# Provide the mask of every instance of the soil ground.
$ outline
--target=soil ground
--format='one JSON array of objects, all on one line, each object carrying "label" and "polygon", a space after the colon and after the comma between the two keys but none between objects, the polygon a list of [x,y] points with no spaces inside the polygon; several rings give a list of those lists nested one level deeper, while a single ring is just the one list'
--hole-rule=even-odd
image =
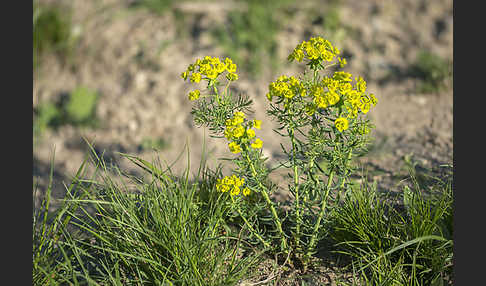
[{"label": "soil ground", "polygon": [[[191,170],[196,171],[204,151],[209,154],[208,165],[215,167],[219,162],[217,158],[229,156],[225,140],[210,138],[207,130],[193,126],[191,114],[191,104],[186,95],[193,87],[180,78],[180,73],[197,58],[207,55],[223,57],[224,51],[211,36],[210,28],[216,25],[224,25],[225,13],[232,9],[231,1],[212,1],[208,4],[198,1],[188,5],[179,4],[175,7],[184,14],[183,20],[177,19],[181,14],[170,12],[160,15],[141,9],[128,9],[132,1],[106,0],[71,0],[73,28],[81,34],[71,66],[64,65],[57,57],[46,55],[34,75],[33,102],[34,108],[45,102],[55,102],[78,86],[84,86],[98,91],[101,95],[95,112],[101,126],[97,128],[64,125],[55,130],[47,130],[39,139],[34,139],[33,154],[33,176],[38,182],[40,195],[47,185],[52,153],[55,147],[54,176],[54,196],[62,196],[64,188],[81,164],[88,150],[84,138],[94,143],[97,150],[105,153],[105,158],[119,165],[121,169],[136,171],[137,167],[121,157],[115,152],[129,153],[150,160],[157,158],[172,163],[182,151],[183,156],[174,166],[175,174],[182,172],[187,166],[185,144],[189,145]],[[380,1],[343,0],[338,2],[338,11],[343,27],[335,38],[335,44],[349,58],[345,71],[361,76],[368,82],[368,90],[375,94],[380,103],[368,114],[377,128],[372,132],[376,139],[369,154],[359,159],[382,191],[400,192],[399,179],[405,175],[403,159],[410,155],[424,169],[440,172],[441,164],[453,164],[453,105],[452,76],[446,79],[445,87],[438,92],[420,93],[421,79],[413,76],[409,71],[420,50],[428,50],[452,62],[453,48],[453,23],[452,0],[426,0]],[[282,22],[283,27],[277,34],[278,44],[277,53],[281,66],[277,72],[265,67],[262,74],[254,81],[243,70],[239,74],[239,80],[234,83],[234,90],[250,97],[254,102],[255,118],[264,118],[267,105],[265,96],[269,83],[281,74],[297,75],[304,66],[287,62],[286,58],[296,45],[310,36],[326,36],[320,23],[325,18],[329,3],[317,1],[300,1],[293,8],[292,18]],[[276,164],[280,153],[280,138],[272,130],[268,121],[256,135],[263,139],[263,149],[271,164]],[[142,148],[142,142],[147,139],[163,139],[167,146],[156,151]],[[181,28],[192,32],[181,34]]]}]

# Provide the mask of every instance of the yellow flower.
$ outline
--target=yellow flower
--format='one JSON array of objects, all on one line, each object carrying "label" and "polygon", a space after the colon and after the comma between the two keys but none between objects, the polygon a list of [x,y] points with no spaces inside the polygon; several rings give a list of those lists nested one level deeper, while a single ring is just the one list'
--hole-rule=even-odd
[{"label": "yellow flower", "polygon": [[238,80],[238,75],[235,73],[228,73],[226,76],[226,78],[230,81],[234,81]]},{"label": "yellow flower", "polygon": [[363,93],[366,91],[366,81],[364,81],[364,80],[361,76],[357,76],[359,77],[356,80],[357,84],[356,82],[356,87],[358,91],[358,92]]},{"label": "yellow flower", "polygon": [[239,111],[238,111],[234,113],[234,116],[236,116],[240,117],[245,118],[245,114],[243,112]]},{"label": "yellow flower", "polygon": [[229,140],[233,137],[232,129],[231,127],[227,127],[224,132],[225,137]]},{"label": "yellow flower", "polygon": [[360,96],[359,92],[355,90],[352,90],[348,92],[347,96],[347,100],[351,103],[356,104],[356,102],[358,102],[360,98]]},{"label": "yellow flower", "polygon": [[233,184],[238,187],[241,187],[244,183],[244,178],[240,178],[235,175],[232,175],[231,177],[233,181]]},{"label": "yellow flower", "polygon": [[313,99],[314,104],[318,107],[316,108],[327,108],[328,104],[328,103],[327,99],[323,96],[319,95]]},{"label": "yellow flower", "polygon": [[362,112],[365,114],[370,110],[370,100],[366,95],[362,95],[360,99],[360,104],[359,106]]},{"label": "yellow flower", "polygon": [[249,188],[247,187],[245,187],[242,192],[243,192],[244,197],[245,196],[248,196],[250,193],[251,192]]},{"label": "yellow flower", "polygon": [[237,68],[236,64],[232,63],[228,64],[227,63],[226,68],[229,73],[235,73]]},{"label": "yellow flower", "polygon": [[218,74],[219,75],[217,71],[215,69],[211,69],[207,71],[206,70],[206,75],[209,79],[213,79],[217,78]]},{"label": "yellow flower", "polygon": [[245,118],[245,114],[243,112],[239,111],[238,111],[234,113],[233,118],[233,125],[235,125],[243,123]]},{"label": "yellow flower", "polygon": [[333,105],[339,102],[340,98],[338,94],[339,93],[333,92],[335,91],[331,91],[326,93],[326,97],[329,104],[329,105]]},{"label": "yellow flower", "polygon": [[349,123],[347,119],[342,117],[335,119],[335,125],[337,129],[341,132],[342,132],[347,129],[348,129],[349,125]]},{"label": "yellow flower", "polygon": [[348,92],[352,90],[352,86],[351,83],[347,82],[341,82],[338,87],[340,92],[344,95],[348,93]]},{"label": "yellow flower", "polygon": [[199,73],[193,73],[191,76],[191,77],[190,81],[192,82],[199,83],[201,79],[201,74]]},{"label": "yellow flower", "polygon": [[235,127],[232,131],[232,135],[234,138],[238,138],[244,135],[245,131],[245,128],[243,126],[239,125]]},{"label": "yellow flower", "polygon": [[376,97],[375,98],[374,94],[370,94],[369,96],[372,104],[374,105],[372,106],[376,106],[376,105],[378,101]]},{"label": "yellow flower", "polygon": [[257,149],[262,148],[263,143],[262,140],[261,140],[258,138],[256,138],[254,142],[251,145],[251,147]]},{"label": "yellow flower", "polygon": [[235,196],[239,194],[240,192],[240,188],[238,186],[234,185],[233,186],[230,193],[231,196]]},{"label": "yellow flower", "polygon": [[347,63],[346,59],[344,58],[339,57],[338,60],[339,63],[341,68],[343,68]]},{"label": "yellow flower", "polygon": [[241,146],[239,145],[235,142],[232,142],[228,144],[228,146],[231,152],[235,154],[239,153],[240,151],[241,153]]},{"label": "yellow flower", "polygon": [[219,73],[221,73],[225,71],[226,69],[226,65],[223,63],[219,62],[219,58],[218,61],[215,66],[215,70]]},{"label": "yellow flower", "polygon": [[256,120],[256,119],[253,121],[254,125],[253,123],[254,128],[259,129],[261,129],[261,125],[262,121],[260,120]]},{"label": "yellow flower", "polygon": [[189,100],[193,101],[198,99],[200,95],[200,91],[196,89],[196,90],[189,92],[189,95],[188,96]]},{"label": "yellow flower", "polygon": [[249,139],[255,137],[255,131],[252,129],[248,129],[247,128],[246,133]]},{"label": "yellow flower", "polygon": [[216,187],[218,191],[225,192],[229,191],[229,186],[226,182],[226,177],[222,179],[217,179],[217,182]]},{"label": "yellow flower", "polygon": [[188,76],[188,72],[186,71],[187,72],[182,72],[180,76],[182,77],[180,78],[184,78],[182,79],[186,80]]}]

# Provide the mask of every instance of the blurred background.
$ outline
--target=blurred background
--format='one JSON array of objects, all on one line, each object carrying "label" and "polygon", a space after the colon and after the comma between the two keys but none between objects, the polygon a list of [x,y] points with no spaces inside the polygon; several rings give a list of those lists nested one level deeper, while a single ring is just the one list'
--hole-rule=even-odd
[{"label": "blurred background", "polygon": [[263,139],[265,155],[269,157],[269,164],[275,164],[281,156],[280,137],[271,130],[273,123],[265,120],[267,85],[281,74],[297,75],[303,71],[304,64],[286,62],[286,58],[297,44],[314,36],[323,36],[337,46],[348,63],[344,70],[367,80],[369,91],[375,94],[380,103],[368,114],[377,128],[372,132],[375,139],[368,152],[357,159],[382,191],[399,191],[398,181],[407,175],[406,166],[412,166],[425,172],[440,172],[442,164],[452,164],[453,153],[452,102],[453,9],[451,0],[403,0],[399,1],[373,0],[212,0],[197,1],[169,0],[33,0],[33,177],[41,196],[47,185],[54,151],[54,196],[60,196],[88,152],[87,140],[93,144],[97,153],[103,155],[106,161],[137,174],[137,167],[121,158],[116,152],[132,154],[148,160],[175,162],[173,169],[176,174],[188,167],[186,145],[189,150],[190,168],[195,172],[204,153],[211,168],[222,162],[218,158],[231,156],[224,140],[211,138],[206,130],[193,125],[187,93],[195,87],[181,79],[180,75],[194,59],[206,56],[231,57],[238,67],[239,80],[232,85],[233,92],[248,95],[254,102],[254,117],[265,122],[257,136]]}]

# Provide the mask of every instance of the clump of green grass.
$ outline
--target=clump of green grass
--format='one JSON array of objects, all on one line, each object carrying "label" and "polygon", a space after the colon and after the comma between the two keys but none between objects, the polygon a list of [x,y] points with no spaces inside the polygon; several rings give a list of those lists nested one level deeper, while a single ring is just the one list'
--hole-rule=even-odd
[{"label": "clump of green grass", "polygon": [[70,95],[66,104],[65,108],[66,120],[75,125],[84,125],[93,123],[95,115],[96,106],[99,96],[97,92],[86,87],[80,86],[73,90]]},{"label": "clump of green grass", "polygon": [[411,68],[411,73],[416,77],[420,78],[422,82],[418,89],[419,92],[424,93],[431,93],[438,92],[446,86],[446,81],[451,77],[452,71],[450,62],[434,53],[424,50],[418,54],[416,59]]},{"label": "clump of green grass", "polygon": [[405,185],[400,207],[392,204],[389,196],[379,194],[375,189],[371,188],[365,183],[360,188],[352,190],[346,195],[342,203],[333,210],[330,216],[330,226],[329,233],[338,248],[338,252],[353,259],[352,266],[356,279],[367,285],[443,285],[452,281],[452,262],[453,252],[452,227],[453,211],[452,185],[450,179],[437,179],[436,184],[425,188],[418,183],[413,172],[410,172],[411,187]]},{"label": "clump of green grass", "polygon": [[162,138],[152,138],[148,137],[143,139],[139,146],[139,150],[148,150],[152,149],[159,150],[165,149],[169,147],[169,143],[166,139]]},{"label": "clump of green grass", "polygon": [[40,105],[36,109],[36,115],[34,119],[33,130],[35,136],[39,135],[45,132],[46,129],[54,125],[56,121],[60,118],[61,114],[61,110],[52,102],[48,102]]},{"label": "clump of green grass", "polygon": [[172,5],[177,1],[171,0],[139,0],[135,1],[132,1],[131,7],[134,8],[141,8],[145,9],[149,11],[160,15],[171,9]]},{"label": "clump of green grass", "polygon": [[44,131],[48,128],[57,128],[62,125],[69,124],[76,126],[87,126],[96,127],[98,123],[96,116],[96,109],[99,97],[99,93],[86,87],[77,87],[63,100],[56,102],[47,102],[39,104],[34,110],[34,118],[33,131],[35,136],[41,136]]},{"label": "clump of green grass", "polygon": [[64,62],[69,58],[75,45],[77,37],[72,34],[72,24],[70,16],[70,10],[66,7],[52,4],[50,5],[33,3],[33,65],[35,69],[41,62],[41,59],[44,54],[51,53],[55,54]]},{"label": "clump of green grass", "polygon": [[244,251],[246,247],[237,234],[225,222],[231,207],[221,193],[215,190],[216,179],[222,169],[212,171],[201,166],[195,180],[189,180],[189,170],[180,176],[175,176],[168,167],[163,168],[161,164],[151,163],[137,157],[124,154],[120,154],[138,165],[146,175],[141,177],[131,177],[115,166],[106,166],[102,156],[98,155],[90,145],[92,152],[89,160],[96,169],[89,178],[79,172],[70,186],[70,190],[64,199],[65,205],[54,214],[54,222],[65,222],[52,230],[53,235],[45,236],[46,231],[37,232],[34,236],[34,250],[40,249],[36,241],[41,241],[44,251],[34,251],[34,274],[36,284],[55,283],[106,285],[236,285],[241,278],[249,275],[248,270],[255,265],[258,256]]}]

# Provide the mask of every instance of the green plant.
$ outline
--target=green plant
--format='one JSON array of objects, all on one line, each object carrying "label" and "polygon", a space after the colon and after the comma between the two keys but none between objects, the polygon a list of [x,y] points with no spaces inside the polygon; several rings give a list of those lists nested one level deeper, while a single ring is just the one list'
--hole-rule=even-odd
[{"label": "green plant", "polygon": [[450,179],[442,180],[436,178],[436,184],[429,186],[429,193],[424,193],[425,187],[419,184],[411,170],[412,189],[408,186],[404,187],[401,207],[397,208],[392,205],[388,196],[377,192],[375,188],[370,188],[365,181],[359,189],[355,189],[347,193],[344,199],[332,212],[329,223],[329,230],[330,236],[336,244],[338,252],[353,258],[352,266],[356,277],[366,285],[439,285],[452,281],[452,249],[453,245],[452,236],[453,229],[452,220],[453,209],[452,188]]},{"label": "green plant", "polygon": [[56,125],[60,120],[62,113],[60,109],[53,103],[49,102],[40,104],[36,110],[36,114],[34,118],[33,131],[35,136],[39,136],[50,126]]},{"label": "green plant", "polygon": [[163,138],[144,138],[141,143],[139,147],[139,148],[143,150],[154,149],[159,150],[166,149],[169,145],[169,143]]},{"label": "green plant", "polygon": [[40,5],[34,2],[33,5],[33,65],[35,69],[41,61],[42,55],[46,53],[54,53],[63,60],[66,60],[70,55],[75,43],[76,37],[73,36],[71,32],[72,27],[69,10],[64,7],[53,5]]},{"label": "green plant", "polygon": [[[256,137],[255,130],[261,128],[262,120],[249,120],[243,111],[252,103],[239,97],[234,98],[228,91],[229,84],[238,78],[235,65],[229,57],[223,61],[208,56],[190,65],[181,77],[195,83],[206,81],[207,94],[202,94],[199,89],[189,92],[189,99],[196,102],[192,112],[196,124],[209,126],[215,137],[225,137],[228,141],[229,150],[237,156],[230,159],[236,166],[233,175],[218,180],[218,190],[227,193],[235,210],[250,233],[264,248],[283,253],[294,263],[300,263],[305,271],[316,248],[316,244],[322,236],[322,221],[326,213],[330,191],[339,192],[347,188],[348,178],[354,170],[350,163],[353,157],[366,146],[371,125],[364,116],[377,101],[374,95],[366,93],[366,82],[360,77],[356,77],[354,85],[351,73],[337,71],[331,76],[322,76],[319,72],[339,64],[342,68],[347,61],[337,55],[341,52],[328,41],[318,36],[299,44],[289,56],[288,60],[306,61],[312,73],[299,79],[283,75],[269,85],[267,96],[270,103],[267,114],[280,125],[276,132],[289,141],[291,150],[283,150],[289,159],[280,165],[291,170],[293,182],[288,187],[294,198],[288,213],[284,213],[275,202],[269,199],[274,187],[267,182],[268,171],[261,150],[263,142]],[[223,91],[218,90],[223,72],[226,72],[227,84]],[[324,159],[329,163],[327,172],[319,168],[319,161]],[[273,228],[263,227],[262,219],[271,221]]]},{"label": "green plant", "polygon": [[[189,169],[179,177],[172,174],[169,167],[165,168],[158,164],[153,164],[135,156],[120,154],[141,168],[149,176],[141,177],[132,177],[115,166],[108,166],[90,143],[91,153],[70,185],[62,206],[53,213],[54,218],[50,225],[45,217],[39,228],[37,216],[34,216],[34,285],[40,285],[61,283],[81,285],[235,285],[259,259],[242,240],[239,233],[228,226],[226,222],[230,206],[215,189],[216,180],[222,169],[212,171],[201,165],[194,181],[189,181]],[[83,170],[88,162],[92,163],[93,174],[88,177]],[[135,189],[128,191],[129,185]]]},{"label": "green plant", "polygon": [[280,23],[282,19],[279,19],[277,15],[280,11],[281,6],[293,2],[293,0],[280,1],[270,0],[265,1],[253,0],[238,1],[245,4],[248,9],[234,11],[230,11],[227,16],[227,24],[223,26],[219,26],[213,29],[212,33],[216,42],[224,48],[226,54],[235,61],[240,63],[241,68],[254,78],[260,74],[264,65],[270,65],[274,70],[277,65],[277,54],[276,52],[277,44],[275,36],[280,28]]},{"label": "green plant", "polygon": [[72,91],[65,106],[65,116],[67,121],[72,124],[79,125],[88,124],[93,123],[95,116],[96,107],[99,96],[97,92],[92,90],[85,87],[78,87]]},{"label": "green plant", "polygon": [[142,8],[147,9],[147,10],[157,14],[162,14],[169,10],[171,8],[175,1],[173,0],[139,0],[133,2],[132,7],[137,8]]},{"label": "green plant", "polygon": [[425,50],[420,52],[417,56],[416,60],[411,68],[411,73],[422,80],[422,84],[419,87],[419,92],[427,93],[436,92],[440,91],[445,85],[445,81],[450,77],[452,73],[451,64],[446,60],[436,54]]}]

